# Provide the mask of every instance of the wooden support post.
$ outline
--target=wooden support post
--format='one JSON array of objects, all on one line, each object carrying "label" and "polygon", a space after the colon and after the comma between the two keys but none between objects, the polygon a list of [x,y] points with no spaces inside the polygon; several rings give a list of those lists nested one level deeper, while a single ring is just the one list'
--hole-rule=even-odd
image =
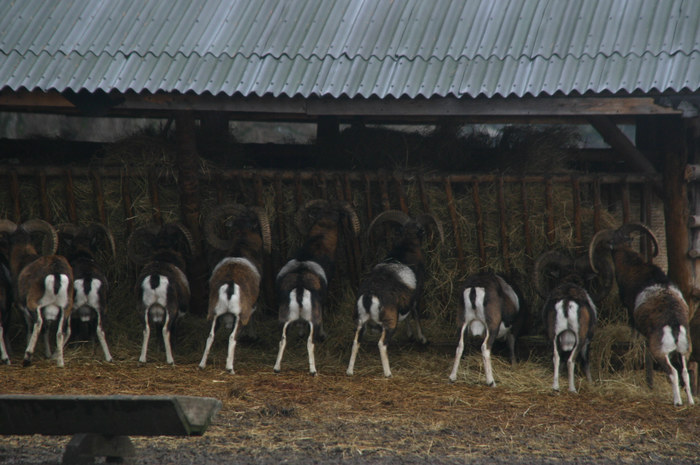
[{"label": "wooden support post", "polygon": [[480,262],[480,267],[482,268],[486,267],[486,256],[484,234],[484,225],[479,192],[479,183],[477,179],[474,179],[472,183],[472,190],[475,213],[475,221],[477,232],[477,239],[478,251]]},{"label": "wooden support post", "polygon": [[101,224],[107,225],[107,219],[105,209],[105,205],[104,192],[101,179],[99,174],[91,169],[90,176],[92,179],[93,194],[95,198],[96,205],[97,215]]},{"label": "wooden support post", "polygon": [[42,219],[50,223],[53,223],[50,213],[47,186],[47,179],[45,171],[41,170],[38,175],[39,189],[39,198],[41,207],[41,211]]},{"label": "wooden support post", "polygon": [[130,176],[128,166],[121,171],[121,184],[122,200],[123,204],[126,228],[125,235],[127,238],[134,231],[134,218],[132,196],[129,181]]},{"label": "wooden support post", "polygon": [[18,175],[16,171],[12,170],[9,174],[10,193],[12,204],[13,221],[17,224],[20,224],[22,221],[21,215],[20,196],[20,191],[19,184]]},{"label": "wooden support post", "polygon": [[373,218],[373,212],[371,194],[371,181],[369,175],[365,173],[364,178],[365,194],[366,206],[367,224],[369,225]]},{"label": "wooden support post", "polygon": [[601,191],[600,180],[596,179],[593,184],[594,208],[594,219],[593,217],[594,225],[594,234],[601,230],[602,212]]},{"label": "wooden support post", "polygon": [[581,207],[581,200],[580,183],[578,178],[574,177],[572,180],[573,211],[574,219],[574,244],[575,248],[582,248],[583,246],[582,226]]},{"label": "wooden support post", "polygon": [[523,235],[524,233],[525,250],[527,258],[532,263],[533,255],[533,249],[530,225],[529,210],[529,205],[527,189],[527,185],[522,178],[520,184],[521,189],[522,209]]},{"label": "wooden support post", "polygon": [[[197,153],[194,115],[190,112],[181,112],[176,117],[176,138],[177,142],[176,163],[178,171],[178,187],[180,195],[180,207],[184,225],[189,229],[196,247],[202,251],[202,233],[200,227],[201,206],[199,182],[199,162]],[[190,309],[196,314],[205,314],[207,307],[207,280],[209,272],[203,254],[196,253],[189,264],[188,273],[192,297]]]}]

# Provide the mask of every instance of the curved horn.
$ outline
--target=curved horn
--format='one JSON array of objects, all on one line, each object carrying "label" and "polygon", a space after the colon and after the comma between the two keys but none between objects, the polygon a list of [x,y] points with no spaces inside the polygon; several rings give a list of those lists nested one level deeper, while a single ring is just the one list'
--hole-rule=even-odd
[{"label": "curved horn", "polygon": [[71,235],[69,236],[76,236],[80,230],[79,226],[73,223],[60,223],[54,227],[59,234]]},{"label": "curved horn", "polygon": [[14,222],[10,220],[6,219],[0,219],[0,233],[6,233],[10,234],[14,233],[17,228],[17,224]]},{"label": "curved horn", "polygon": [[441,222],[433,214],[425,213],[418,216],[417,221],[419,221],[421,225],[426,226],[428,221],[432,223],[436,226],[440,237],[441,244],[444,243],[444,234]]},{"label": "curved horn", "polygon": [[645,225],[641,223],[628,223],[623,225],[615,231],[615,237],[616,239],[620,237],[628,238],[631,233],[635,232],[639,232],[648,236],[649,236],[653,243],[654,250],[651,257],[656,257],[658,254],[658,242],[653,232]]},{"label": "curved horn", "polygon": [[31,219],[24,222],[21,226],[29,233],[39,232],[44,234],[44,237],[42,241],[42,255],[52,255],[56,253],[58,246],[58,234],[56,230],[52,225],[45,221],[40,219]]},{"label": "curved horn", "polygon": [[189,229],[183,224],[179,222],[169,223],[172,225],[182,234],[186,241],[189,250],[187,252],[190,257],[198,255],[198,248]]},{"label": "curved horn", "polygon": [[269,219],[266,212],[264,208],[260,207],[252,207],[251,209],[254,211],[258,219],[261,231],[261,236],[264,250],[268,253],[272,252],[271,251],[271,229]]},{"label": "curved horn", "polygon": [[204,221],[203,230],[205,240],[213,247],[219,250],[225,251],[233,246],[234,240],[223,237],[219,232],[218,226],[220,221],[229,217],[237,217],[248,212],[248,208],[238,203],[230,203],[221,205],[213,209]]},{"label": "curved horn", "polygon": [[[573,267],[573,260],[569,255],[557,250],[550,250],[539,255],[534,264],[533,278],[533,282],[535,289],[540,296],[546,299],[551,289],[545,289],[543,281],[547,281],[544,272],[550,265],[555,264],[560,270]],[[559,277],[561,278],[561,273]]]},{"label": "curved horn", "polygon": [[309,209],[315,207],[328,208],[329,204],[328,200],[320,199],[314,199],[308,201],[301,206],[297,211],[295,215],[295,224],[298,230],[303,234],[307,232],[309,228],[308,222],[307,213]]},{"label": "curved horn", "polygon": [[110,253],[112,257],[116,257],[116,252],[115,241],[113,235],[110,230],[106,226],[101,223],[91,223],[87,228],[90,236],[94,237],[99,233],[103,234],[108,244]]},{"label": "curved horn", "polygon": [[395,222],[403,226],[411,220],[411,219],[407,214],[402,211],[398,210],[387,210],[377,215],[367,228],[367,235],[371,236],[373,230],[376,225],[389,221]]},{"label": "curved horn", "polygon": [[593,258],[596,265],[596,273],[592,270],[587,256],[580,256],[575,260],[574,265],[579,275],[583,277],[584,285],[592,299],[597,302],[605,298],[609,293],[612,288],[614,279],[614,272],[612,264],[604,254],[598,253]]},{"label": "curved horn", "polygon": [[160,227],[155,225],[151,225],[135,229],[128,238],[127,243],[127,257],[135,264],[141,266],[148,262],[151,254],[145,251],[152,252],[152,244],[153,240],[160,229]]},{"label": "curved horn", "polygon": [[611,229],[606,229],[600,231],[594,235],[589,245],[588,257],[591,270],[595,273],[599,273],[595,265],[595,260],[594,258],[596,250],[602,242],[610,242],[613,238],[615,231]]},{"label": "curved horn", "polygon": [[360,222],[357,214],[355,210],[349,202],[342,202],[340,206],[341,210],[347,215],[350,221],[354,236],[358,236],[360,232]]}]

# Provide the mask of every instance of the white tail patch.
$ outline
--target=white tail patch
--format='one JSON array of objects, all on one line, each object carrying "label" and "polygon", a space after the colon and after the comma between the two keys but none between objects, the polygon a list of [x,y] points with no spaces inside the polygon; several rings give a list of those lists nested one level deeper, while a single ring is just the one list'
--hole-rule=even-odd
[{"label": "white tail patch", "polygon": [[150,285],[150,275],[144,278],[141,285],[143,293],[142,297],[142,301],[145,307],[149,307],[156,304],[165,307],[167,302],[167,289],[170,281],[164,276],[159,276],[159,280],[158,284],[154,289]]},{"label": "white tail patch", "polygon": [[663,334],[661,340],[661,349],[664,354],[668,354],[678,349],[677,344],[672,332],[672,328],[667,325],[662,328]]},{"label": "white tail patch", "polygon": [[293,289],[289,295],[289,315],[286,321],[294,321],[301,318],[307,321],[311,321],[311,312],[312,308],[311,301],[311,294],[309,290],[303,289],[301,306],[300,304],[299,306],[297,290]]},{"label": "white tail patch", "polygon": [[85,292],[85,284],[83,279],[77,279],[74,283],[75,293],[74,304],[74,308],[78,308],[84,306],[88,306],[97,310],[100,306],[99,301],[99,293],[102,283],[99,279],[92,279],[90,283],[90,291],[87,295]]},{"label": "white tail patch", "polygon": [[[572,350],[576,343],[577,336],[579,332],[579,305],[574,301],[569,301],[566,310],[564,307],[564,301],[559,300],[555,305],[556,314],[554,332],[555,336],[562,345],[562,350],[567,351]],[[570,334],[561,334],[566,332]]]},{"label": "white tail patch", "polygon": [[240,286],[234,283],[233,286],[234,288],[230,300],[228,296],[229,284],[225,284],[219,287],[218,298],[214,311],[215,316],[219,316],[228,313],[236,315],[239,315],[241,310],[240,301],[240,294],[241,296]]},{"label": "white tail patch", "polygon": [[679,326],[679,332],[677,342],[677,351],[683,354],[687,354],[690,350],[690,346],[687,332],[685,326]]},{"label": "white tail patch", "polygon": [[38,301],[38,308],[43,309],[43,317],[48,320],[52,321],[57,319],[59,314],[60,310],[66,307],[68,302],[68,287],[69,281],[68,276],[61,274],[60,277],[60,285],[57,293],[54,293],[55,279],[55,275],[49,275],[45,277],[44,283],[45,287],[43,296]]},{"label": "white tail patch", "polygon": [[[483,336],[486,328],[486,321],[484,308],[485,294],[485,289],[482,287],[475,287],[473,288],[466,288],[463,294],[464,309],[465,315],[464,313],[465,322],[469,323],[469,331],[474,336]],[[474,305],[473,307],[470,297],[473,289],[475,294]]]}]

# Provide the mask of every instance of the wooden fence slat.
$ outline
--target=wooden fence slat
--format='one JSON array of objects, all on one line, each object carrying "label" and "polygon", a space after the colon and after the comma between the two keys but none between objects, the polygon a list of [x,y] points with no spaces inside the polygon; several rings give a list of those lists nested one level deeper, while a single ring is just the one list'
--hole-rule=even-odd
[{"label": "wooden fence slat", "polygon": [[101,224],[107,225],[107,220],[105,208],[105,204],[104,191],[101,179],[99,175],[94,171],[90,171],[90,178],[92,179],[93,195],[95,198],[95,202],[97,213],[98,218]]},{"label": "wooden fence slat", "polygon": [[453,192],[449,176],[447,176],[444,181],[448,209],[449,211],[455,238],[455,245],[457,252],[457,257],[459,269],[464,272],[466,268],[463,249],[455,204],[453,194]]},{"label": "wooden fence slat", "polygon": [[402,180],[399,176],[394,176],[394,181],[396,188],[397,195],[399,203],[400,210],[409,215],[409,210],[406,198]]},{"label": "wooden fence slat", "polygon": [[13,220],[16,224],[20,224],[22,221],[21,215],[20,194],[19,182],[18,175],[16,171],[12,170],[9,174],[10,193],[12,205],[13,216]]},{"label": "wooden fence slat", "polygon": [[574,246],[577,248],[583,247],[582,223],[580,182],[579,182],[578,178],[572,178],[573,211],[574,227]]},{"label": "wooden fence slat", "polygon": [[549,248],[553,246],[556,239],[553,205],[553,191],[552,180],[548,177],[545,181],[545,232]]},{"label": "wooden fence slat", "polygon": [[122,169],[121,184],[121,188],[126,228],[126,238],[133,232],[135,216],[133,210],[132,196],[129,183],[129,171],[128,166]]},{"label": "wooden fence slat", "polygon": [[162,215],[160,206],[158,186],[158,177],[155,169],[151,168],[148,172],[148,179],[149,199],[151,204],[152,214],[151,212],[152,220],[155,224],[162,225],[163,223]]},{"label": "wooden fence slat", "polygon": [[497,195],[498,199],[499,217],[499,225],[502,257],[504,265],[504,269],[505,273],[510,273],[511,267],[510,262],[509,245],[507,229],[507,220],[505,198],[503,177],[499,181]]},{"label": "wooden fence slat", "polygon": [[525,241],[525,249],[526,255],[531,262],[533,261],[533,248],[531,232],[530,226],[529,209],[529,204],[527,190],[527,186],[524,180],[521,184],[522,213],[523,231]]},{"label": "wooden fence slat", "polygon": [[630,193],[629,187],[629,183],[625,180],[624,182],[620,184],[622,203],[623,220],[623,224],[629,223],[631,218]]}]

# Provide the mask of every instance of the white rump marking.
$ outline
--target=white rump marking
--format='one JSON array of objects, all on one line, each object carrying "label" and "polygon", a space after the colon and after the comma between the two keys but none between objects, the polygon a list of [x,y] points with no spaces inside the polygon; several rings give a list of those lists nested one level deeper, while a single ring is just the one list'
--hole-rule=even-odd
[{"label": "white rump marking", "polygon": [[289,295],[289,315],[287,319],[288,322],[296,321],[301,318],[307,321],[311,321],[311,294],[309,290],[305,289],[303,290],[301,307],[297,300],[297,290],[293,289]]},{"label": "white rump marking", "polygon": [[677,349],[676,339],[673,337],[672,328],[667,325],[662,328],[663,331],[663,335],[661,339],[661,349],[664,354],[669,354]]},{"label": "white rump marking", "polygon": [[309,268],[313,272],[319,276],[327,284],[327,278],[325,273],[322,267],[318,263],[311,261],[305,261],[301,262],[295,259],[292,259],[286,263],[278,273],[276,280],[283,276],[291,272],[296,272],[298,268],[305,267]]},{"label": "white rump marking", "polygon": [[[483,287],[466,288],[463,294],[463,299],[465,307],[465,320],[469,325],[469,331],[474,336],[483,336],[486,326],[486,322],[484,309],[485,291]],[[473,288],[475,295],[474,308],[469,297]]]},{"label": "white rump marking", "polygon": [[75,293],[74,308],[79,308],[83,306],[88,306],[95,309],[99,308],[99,293],[102,283],[99,279],[91,279],[91,285],[89,294],[85,294],[84,287],[84,279],[77,279],[74,283]]},{"label": "white rump marking", "polygon": [[395,274],[398,279],[406,286],[411,289],[416,289],[416,278],[414,273],[408,266],[398,263],[380,263],[374,269],[383,268],[388,270],[392,273]]},{"label": "white rump marking", "polygon": [[142,301],[145,307],[149,307],[156,304],[166,308],[167,300],[167,288],[169,284],[168,278],[164,276],[159,276],[158,286],[155,288],[151,288],[150,283],[150,275],[144,278],[141,285],[143,292]]},{"label": "white rump marking", "polygon": [[227,313],[231,313],[237,316],[240,314],[240,287],[234,283],[234,289],[230,299],[228,297],[229,284],[225,284],[219,287],[218,300],[214,310],[214,312],[217,317]]}]

